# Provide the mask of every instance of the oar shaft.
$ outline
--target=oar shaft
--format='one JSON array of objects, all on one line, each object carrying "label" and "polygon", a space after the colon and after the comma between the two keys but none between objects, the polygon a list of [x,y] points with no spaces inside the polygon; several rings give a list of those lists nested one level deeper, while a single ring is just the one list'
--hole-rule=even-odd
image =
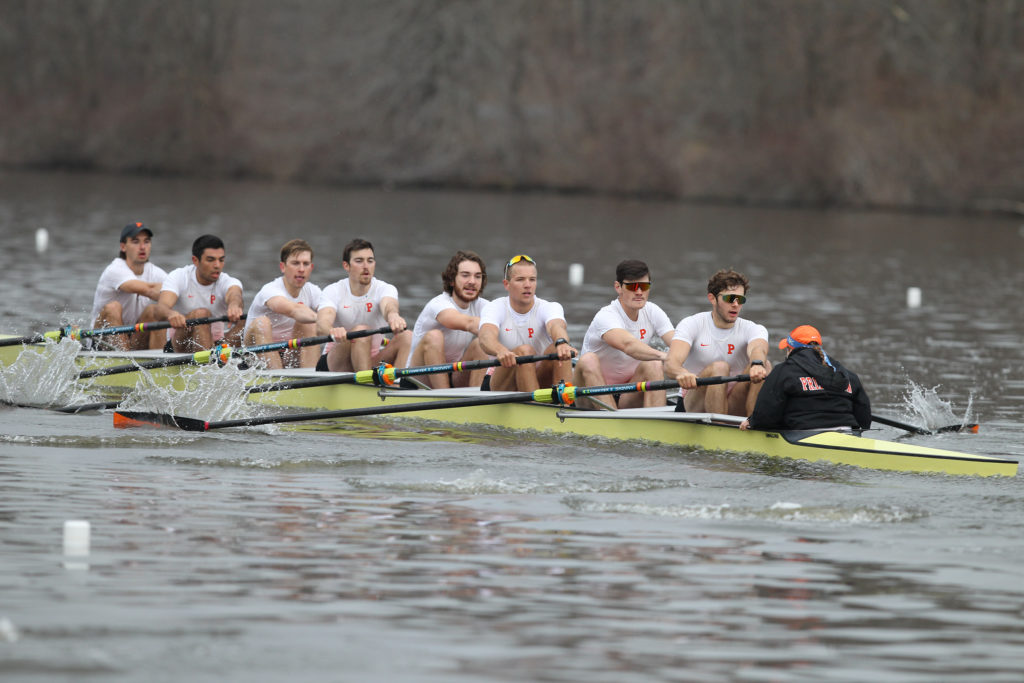
[{"label": "oar shaft", "polygon": [[491,397],[483,401],[477,397],[439,401],[430,401],[405,404],[291,414],[206,422],[204,431],[224,428],[316,420],[391,414],[443,408],[454,408],[526,402],[534,399],[534,392],[516,392],[511,394],[504,394]]},{"label": "oar shaft", "polygon": [[932,431],[927,429],[905,423],[889,418],[879,416],[872,414],[870,419],[875,422],[907,431],[919,435],[928,435],[932,433]]},{"label": "oar shaft", "polygon": [[[280,350],[301,348],[307,346],[323,344],[333,341],[333,335],[322,335],[313,337],[273,342],[261,345],[239,348],[234,352],[241,354],[256,354]],[[371,336],[378,334],[386,334],[391,333],[390,325],[378,328],[347,332],[346,337],[349,340]]]},{"label": "oar shaft", "polygon": [[191,355],[182,357],[178,356],[162,359],[154,359],[154,360],[82,371],[78,375],[78,379],[84,379],[136,371],[140,369],[151,369],[165,367],[171,367],[190,364],[205,364],[220,356],[221,349],[216,348],[211,350],[201,351]]},{"label": "oar shaft", "polygon": [[[135,332],[151,332],[171,328],[170,321],[152,321],[133,325],[99,328],[87,330],[70,331],[66,336],[74,338],[79,338]],[[226,316],[186,319],[185,323],[187,327],[202,325],[218,322],[226,322],[230,319]],[[245,319],[248,314],[243,314],[239,319]]]},{"label": "oar shaft", "polygon": [[[649,392],[666,390],[678,388],[680,384],[675,380],[657,380],[630,384],[608,385],[589,387],[574,387],[575,397],[636,392]],[[733,376],[720,376],[697,378],[697,386],[704,386],[734,382],[750,381],[749,375],[742,374]]]}]

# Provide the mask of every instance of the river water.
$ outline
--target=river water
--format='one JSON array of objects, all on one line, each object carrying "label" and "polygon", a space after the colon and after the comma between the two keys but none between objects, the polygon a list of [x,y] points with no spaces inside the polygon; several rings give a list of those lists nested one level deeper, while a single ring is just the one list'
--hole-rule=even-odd
[{"label": "river water", "polygon": [[[631,443],[618,444],[501,432],[454,431],[438,424],[385,420],[196,434],[113,430],[109,412],[73,415],[8,406],[0,412],[0,678],[13,681],[875,681],[1019,681],[1024,679],[1024,489],[1019,480],[891,473]],[[376,244],[379,277],[398,286],[409,322],[440,288],[439,273],[456,247],[478,250],[490,265],[489,297],[501,296],[500,265],[515,253],[528,253],[540,262],[540,296],[563,302],[575,341],[599,307],[611,300],[614,265],[624,257],[644,258],[653,268],[653,296],[674,320],[707,307],[703,286],[715,268],[734,265],[753,280],[745,315],[768,326],[773,342],[798,323],[818,325],[831,352],[861,374],[877,413],[932,427],[964,419],[981,423],[981,433],[910,437],[883,427],[879,436],[992,455],[1023,457],[1022,307],[1024,227],[1019,219],[734,208],[577,197],[340,189],[64,174],[0,173],[4,331],[19,334],[86,319],[98,274],[115,254],[121,225],[141,219],[155,231],[154,261],[168,270],[186,262],[193,237],[213,231],[228,243],[228,271],[245,282],[249,301],[261,284],[277,276],[277,248],[289,238],[304,237],[316,248],[314,281],[324,285],[341,277],[340,248],[357,235]],[[71,518],[91,522],[93,550],[83,559],[62,556],[62,524]],[[585,283],[573,287],[566,277],[571,262],[585,266]],[[907,308],[907,288],[921,288],[922,307]],[[48,229],[48,249],[36,252],[35,231]]]}]

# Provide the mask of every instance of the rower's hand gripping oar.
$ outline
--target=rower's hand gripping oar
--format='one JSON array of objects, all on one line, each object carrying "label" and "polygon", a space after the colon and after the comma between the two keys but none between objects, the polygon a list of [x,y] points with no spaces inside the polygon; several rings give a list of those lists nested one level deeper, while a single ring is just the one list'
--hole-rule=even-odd
[{"label": "rower's hand gripping oar", "polygon": [[[0,340],[0,346],[6,346],[19,344],[31,344],[40,343],[48,340],[56,342],[65,337],[80,341],[86,338],[126,333],[155,331],[172,327],[168,321],[156,321],[130,325],[89,329],[83,330],[70,326],[25,337]],[[228,316],[191,319],[186,320],[186,326],[193,326],[228,321]],[[242,320],[247,316],[243,315]]]},{"label": "rower's hand gripping oar", "polygon": [[893,419],[871,414],[871,421],[904,430],[917,435],[930,435],[938,433],[961,432],[977,433],[979,429],[979,424],[968,424],[948,425],[933,430],[905,423]]},{"label": "rower's hand gripping oar", "polygon": [[[589,387],[578,387],[564,384],[531,392],[513,392],[504,394],[362,408],[289,414],[216,421],[207,421],[191,418],[150,412],[132,411],[118,411],[114,413],[114,426],[118,428],[153,426],[163,426],[176,427],[183,430],[203,432],[223,428],[353,417],[514,403],[535,402],[563,405],[571,405],[577,397],[603,394],[666,390],[679,385],[675,380],[659,380],[659,381]],[[714,377],[700,378],[696,381],[699,386],[749,380],[749,374],[727,377]]]},{"label": "rower's hand gripping oar", "polygon": [[[224,365],[232,355],[242,355],[263,353],[278,350],[293,349],[334,341],[331,335],[288,340],[260,345],[235,349],[223,343],[212,349],[198,352],[189,356],[160,359],[82,371],[78,374],[79,379],[118,374],[140,370],[193,364],[200,365],[215,362]],[[350,339],[391,332],[390,327],[382,327],[377,329],[352,331],[345,336]]]}]

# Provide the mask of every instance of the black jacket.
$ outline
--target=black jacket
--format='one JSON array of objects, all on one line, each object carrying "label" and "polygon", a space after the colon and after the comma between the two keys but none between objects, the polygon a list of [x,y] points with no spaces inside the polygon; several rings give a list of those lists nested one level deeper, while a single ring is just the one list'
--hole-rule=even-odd
[{"label": "black jacket", "polygon": [[813,349],[805,348],[792,351],[787,360],[772,369],[758,395],[754,409],[749,421],[751,427],[757,429],[810,429],[843,426],[866,429],[871,425],[870,401],[856,374],[844,368],[836,359],[828,357],[836,369],[822,363]]}]

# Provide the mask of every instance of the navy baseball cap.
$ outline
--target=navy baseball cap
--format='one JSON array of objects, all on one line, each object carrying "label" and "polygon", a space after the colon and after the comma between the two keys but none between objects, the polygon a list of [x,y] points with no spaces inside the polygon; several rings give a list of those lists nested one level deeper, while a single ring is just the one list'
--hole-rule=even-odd
[{"label": "navy baseball cap", "polygon": [[130,238],[135,236],[144,231],[148,233],[150,237],[154,236],[152,230],[140,222],[134,222],[125,226],[121,232],[120,241],[123,242]]}]

